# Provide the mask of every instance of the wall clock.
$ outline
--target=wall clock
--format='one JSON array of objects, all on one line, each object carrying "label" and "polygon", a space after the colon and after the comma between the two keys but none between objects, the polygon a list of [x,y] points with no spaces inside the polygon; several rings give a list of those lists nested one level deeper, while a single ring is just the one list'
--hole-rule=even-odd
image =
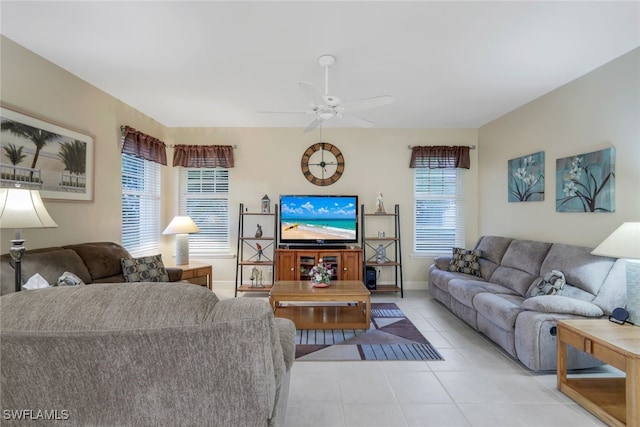
[{"label": "wall clock", "polygon": [[340,178],[344,171],[344,157],[338,148],[330,143],[320,142],[309,147],[304,153],[301,160],[301,169],[306,179],[314,185],[325,186],[333,184]]}]

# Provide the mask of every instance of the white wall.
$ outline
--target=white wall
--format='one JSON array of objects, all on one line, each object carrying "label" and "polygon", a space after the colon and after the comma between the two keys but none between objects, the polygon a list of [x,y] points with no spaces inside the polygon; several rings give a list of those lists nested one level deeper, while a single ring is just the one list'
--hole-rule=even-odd
[{"label": "white wall", "polygon": [[[278,128],[168,128],[9,40],[1,36],[1,66],[2,102],[95,135],[95,201],[88,203],[45,201],[47,208],[60,228],[41,230],[25,230],[26,246],[30,249],[89,241],[120,241],[121,180],[120,175],[119,126],[128,125],[172,144],[229,144],[238,146],[234,153],[237,166],[231,170],[231,218],[232,252],[236,247],[238,205],[242,202],[250,209],[258,209],[261,198],[267,193],[276,204],[280,193],[357,194],[369,210],[373,210],[377,192],[383,192],[387,211],[396,203],[401,205],[401,223],[403,242],[404,280],[407,288],[425,288],[430,259],[412,257],[413,219],[413,172],[408,167],[410,156],[408,145],[478,145],[476,129],[323,129],[322,140],[336,145],[343,153],[346,165],[344,174],[337,183],[326,187],[317,187],[305,180],[300,169],[300,160],[305,149],[320,139],[319,131],[306,134],[300,129]],[[469,246],[477,239],[477,214],[478,150],[471,150],[471,170],[466,172],[468,193],[466,235]],[[163,195],[162,224],[167,224],[177,211],[177,170],[169,166],[163,170]],[[235,278],[235,260],[231,258],[208,260],[214,267],[214,284],[231,283]],[[173,236],[162,236],[162,253],[166,260],[173,256]],[[7,253],[12,232],[4,230],[0,235],[0,253]],[[172,152],[169,148],[168,159],[171,165]]]},{"label": "white wall", "polygon": [[[639,48],[536,100],[480,128],[479,133],[479,234],[484,235],[495,234],[528,239],[568,243],[595,247],[624,221],[640,221],[640,52]],[[573,155],[595,151],[614,146],[616,151],[615,213],[563,213],[555,211],[556,159]],[[537,152],[545,151],[545,200],[541,202],[507,203],[507,163],[510,159]]]}]

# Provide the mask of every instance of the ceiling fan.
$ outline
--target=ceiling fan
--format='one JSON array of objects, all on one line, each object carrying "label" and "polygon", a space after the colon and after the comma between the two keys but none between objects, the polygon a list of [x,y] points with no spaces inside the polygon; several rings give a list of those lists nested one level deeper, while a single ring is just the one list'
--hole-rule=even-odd
[{"label": "ceiling fan", "polygon": [[323,55],[318,58],[319,65],[324,69],[325,85],[323,96],[311,83],[304,81],[299,82],[300,87],[311,103],[311,109],[306,111],[263,111],[264,113],[307,114],[312,114],[316,116],[304,130],[304,132],[308,132],[320,126],[324,121],[332,119],[341,119],[356,126],[368,128],[375,124],[370,121],[352,114],[354,112],[375,108],[389,104],[394,101],[393,97],[388,95],[379,96],[346,103],[343,103],[339,97],[329,94],[329,68],[335,64],[336,58],[331,55]]}]

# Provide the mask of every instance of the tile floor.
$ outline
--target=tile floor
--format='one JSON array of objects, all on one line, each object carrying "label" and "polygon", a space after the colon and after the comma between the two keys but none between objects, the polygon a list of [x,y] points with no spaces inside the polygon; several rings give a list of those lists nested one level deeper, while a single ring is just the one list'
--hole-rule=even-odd
[{"label": "tile floor", "polygon": [[[444,357],[445,361],[429,361],[298,362],[294,363],[285,427],[432,426],[474,426],[509,427],[513,426],[570,427],[605,426],[600,421],[557,390],[555,373],[533,373],[457,318],[431,297],[427,291],[405,291],[405,299],[393,294],[375,294],[372,302],[395,302],[407,316]],[[594,370],[608,372],[608,368]]]}]

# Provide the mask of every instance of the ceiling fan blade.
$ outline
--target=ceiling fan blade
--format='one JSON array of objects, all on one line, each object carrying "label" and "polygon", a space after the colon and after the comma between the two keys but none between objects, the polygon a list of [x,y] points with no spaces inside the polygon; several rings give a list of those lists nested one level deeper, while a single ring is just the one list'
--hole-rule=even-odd
[{"label": "ceiling fan blade", "polygon": [[311,114],[315,112],[313,111],[258,111],[258,113],[265,114]]},{"label": "ceiling fan blade", "polygon": [[374,126],[374,123],[370,121],[357,116],[352,115],[348,114],[343,114],[342,119],[344,121],[357,126],[360,127],[366,128],[370,128]]},{"label": "ceiling fan blade", "polygon": [[388,95],[384,95],[365,99],[357,101],[350,102],[342,104],[341,107],[346,111],[352,112],[375,108],[389,104],[393,102],[394,98]]},{"label": "ceiling fan blade", "polygon": [[310,83],[302,81],[298,83],[300,87],[314,107],[317,106],[324,105],[324,101],[322,97],[315,87]]},{"label": "ceiling fan blade", "polygon": [[323,119],[316,117],[304,130],[303,132],[307,133],[316,128],[323,122]]}]

